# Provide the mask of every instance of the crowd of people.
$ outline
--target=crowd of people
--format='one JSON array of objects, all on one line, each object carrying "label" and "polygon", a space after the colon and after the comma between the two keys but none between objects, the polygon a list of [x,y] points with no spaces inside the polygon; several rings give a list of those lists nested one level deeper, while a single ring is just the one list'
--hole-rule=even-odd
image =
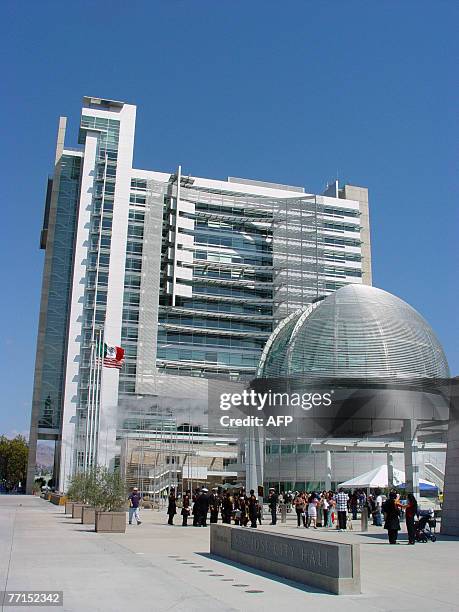
[{"label": "crowd of people", "polygon": [[[411,493],[403,503],[398,493],[392,490],[386,499],[378,488],[370,495],[361,489],[348,493],[341,488],[337,491],[307,492],[289,491],[278,494],[272,487],[269,491],[267,501],[272,525],[276,525],[279,514],[296,513],[297,527],[316,529],[320,527],[342,531],[352,527],[352,520],[356,520],[363,513],[373,521],[373,525],[383,527],[387,530],[390,544],[395,544],[400,530],[400,519],[403,513],[406,520],[409,544],[415,544],[415,522],[418,512],[418,506],[415,498]],[[221,517],[221,523],[254,528],[262,524],[263,512],[262,504],[253,489],[248,493],[242,488],[237,491],[224,491],[216,486],[210,491],[204,487],[192,492],[188,490],[178,499],[174,487],[170,490],[167,507],[168,525],[174,525],[174,517],[179,513],[182,518],[182,526],[186,527],[190,518],[194,527],[206,527],[208,518],[211,523],[217,523]],[[141,497],[136,487],[129,497],[129,524],[134,518],[140,525],[139,510]]]}]

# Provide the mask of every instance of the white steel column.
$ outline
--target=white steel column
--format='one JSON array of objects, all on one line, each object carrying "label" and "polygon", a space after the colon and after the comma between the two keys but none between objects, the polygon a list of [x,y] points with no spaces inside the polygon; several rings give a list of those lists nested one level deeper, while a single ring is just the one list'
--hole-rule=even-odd
[{"label": "white steel column", "polygon": [[404,421],[403,431],[404,445],[405,471],[406,492],[413,493],[416,498],[418,498],[420,493],[419,486],[419,476],[418,453],[416,426],[414,419],[408,419]]},{"label": "white steel column", "polygon": [[332,473],[332,462],[331,453],[330,449],[325,451],[326,459],[326,464],[325,485],[325,490],[329,491],[330,489],[331,491]]}]

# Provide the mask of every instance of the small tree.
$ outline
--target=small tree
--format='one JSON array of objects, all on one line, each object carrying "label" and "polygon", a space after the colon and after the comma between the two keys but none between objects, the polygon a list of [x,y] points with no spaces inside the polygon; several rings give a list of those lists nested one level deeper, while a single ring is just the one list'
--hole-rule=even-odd
[{"label": "small tree", "polygon": [[91,506],[100,511],[117,511],[122,509],[126,500],[126,489],[125,484],[118,471],[113,472],[104,466],[99,466],[87,472],[74,475],[71,480],[67,493],[68,498],[74,501],[82,502]]},{"label": "small tree", "polygon": [[0,481],[2,481],[7,491],[14,489],[20,483],[24,486],[27,472],[28,452],[28,446],[26,440],[23,436],[19,435],[13,439],[9,439],[4,436],[0,436]]},{"label": "small tree", "polygon": [[70,500],[87,504],[87,503],[91,503],[92,491],[94,487],[96,478],[96,470],[92,470],[85,473],[78,473],[73,476],[70,481],[70,484],[67,491],[67,496]]},{"label": "small tree", "polygon": [[100,511],[110,512],[123,510],[126,499],[126,486],[121,476],[118,471],[113,472],[105,467],[99,467],[97,470],[93,488],[93,493],[92,502],[95,508]]}]

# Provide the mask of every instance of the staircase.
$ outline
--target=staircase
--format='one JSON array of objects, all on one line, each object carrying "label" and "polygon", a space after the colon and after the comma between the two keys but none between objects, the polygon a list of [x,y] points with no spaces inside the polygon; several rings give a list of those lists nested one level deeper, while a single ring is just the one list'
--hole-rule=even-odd
[{"label": "staircase", "polygon": [[444,488],[444,471],[439,467],[430,461],[425,461],[424,466],[425,478],[434,483],[438,487],[441,492]]}]

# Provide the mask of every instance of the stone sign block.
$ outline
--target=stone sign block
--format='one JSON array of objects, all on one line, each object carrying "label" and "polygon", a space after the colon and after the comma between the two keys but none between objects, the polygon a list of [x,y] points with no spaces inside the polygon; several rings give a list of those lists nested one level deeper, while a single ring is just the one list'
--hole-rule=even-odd
[{"label": "stone sign block", "polygon": [[246,565],[337,594],[349,594],[360,593],[360,556],[359,545],[279,534],[273,532],[226,525],[211,524],[210,553],[215,554]]}]

